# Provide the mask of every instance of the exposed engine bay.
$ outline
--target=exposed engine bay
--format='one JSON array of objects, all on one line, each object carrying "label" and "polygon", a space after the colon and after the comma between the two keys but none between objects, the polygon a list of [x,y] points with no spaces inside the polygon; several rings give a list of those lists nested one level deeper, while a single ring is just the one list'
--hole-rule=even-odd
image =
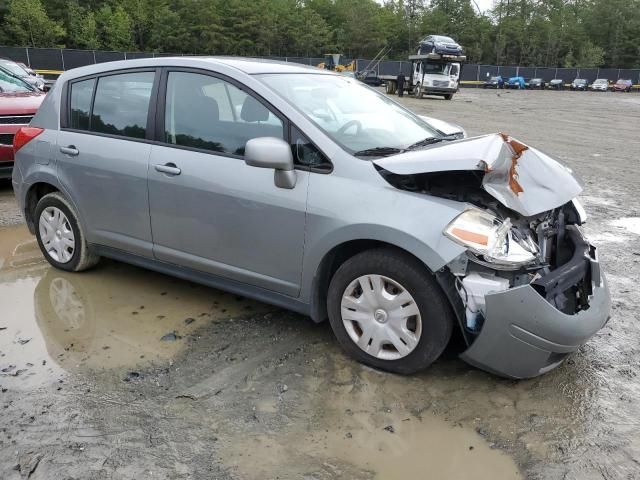
[{"label": "exposed engine bay", "polygon": [[[455,288],[464,309],[464,330],[472,336],[481,330],[484,319],[485,295],[524,285],[530,285],[553,306],[564,313],[570,315],[589,308],[589,297],[592,293],[591,259],[595,259],[595,250],[583,237],[578,227],[586,218],[580,205],[574,200],[554,209],[527,217],[505,206],[483,188],[484,171],[477,170],[443,171],[400,175],[377,166],[378,171],[386,181],[398,189],[453,200],[470,204],[470,211],[479,219],[486,221],[488,229],[494,228],[493,232],[502,239],[502,243],[492,250],[483,250],[482,244],[491,244],[490,240],[485,241],[481,230],[473,230],[460,221],[459,229],[454,225],[450,236],[446,230],[445,235],[467,247],[467,251],[445,267],[453,275]],[[522,253],[500,258],[500,253],[518,246]]]}]

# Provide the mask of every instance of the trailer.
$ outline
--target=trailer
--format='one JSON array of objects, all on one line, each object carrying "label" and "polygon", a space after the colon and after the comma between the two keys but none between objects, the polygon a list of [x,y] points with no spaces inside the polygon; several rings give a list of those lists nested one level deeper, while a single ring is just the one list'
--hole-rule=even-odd
[{"label": "trailer", "polygon": [[[425,95],[439,95],[450,101],[458,90],[462,64],[466,61],[466,56],[449,55],[430,53],[429,54],[413,55],[409,56],[411,70],[408,76],[403,72],[405,80],[403,89],[417,98],[421,98]],[[398,89],[397,79],[398,75],[380,75],[380,79],[386,83],[386,93],[395,94]]]}]

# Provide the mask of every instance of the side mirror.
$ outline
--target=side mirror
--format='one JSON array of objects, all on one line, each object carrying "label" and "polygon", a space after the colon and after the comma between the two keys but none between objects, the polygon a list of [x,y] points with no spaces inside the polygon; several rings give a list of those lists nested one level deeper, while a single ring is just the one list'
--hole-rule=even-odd
[{"label": "side mirror", "polygon": [[247,141],[245,148],[245,161],[247,165],[262,168],[267,168],[274,169],[274,182],[277,187],[291,189],[295,187],[296,181],[296,173],[294,169],[293,155],[290,147],[288,143],[281,139],[273,137],[259,137]]}]

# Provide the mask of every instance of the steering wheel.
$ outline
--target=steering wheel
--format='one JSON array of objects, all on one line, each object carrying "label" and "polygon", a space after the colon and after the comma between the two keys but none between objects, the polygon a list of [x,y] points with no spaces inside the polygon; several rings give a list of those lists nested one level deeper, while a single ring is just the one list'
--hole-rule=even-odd
[{"label": "steering wheel", "polygon": [[360,133],[362,129],[362,125],[360,121],[356,120],[351,120],[346,123],[341,127],[340,127],[336,133],[341,136],[345,134],[348,129],[354,126],[356,127],[356,130],[355,135],[361,134]]}]

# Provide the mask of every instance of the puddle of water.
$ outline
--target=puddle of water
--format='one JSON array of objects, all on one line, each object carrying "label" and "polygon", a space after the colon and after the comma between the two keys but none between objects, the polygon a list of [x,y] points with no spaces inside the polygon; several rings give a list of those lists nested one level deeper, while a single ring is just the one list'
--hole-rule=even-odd
[{"label": "puddle of water", "polygon": [[[341,356],[330,361],[334,368],[320,368],[324,375],[305,375],[302,385],[293,385],[292,399],[261,395],[254,408],[256,423],[219,445],[218,456],[241,478],[251,480],[269,478],[292,479],[358,478],[363,479],[467,478],[494,480],[522,478],[513,459],[499,449],[493,449],[472,429],[448,422],[422,408],[416,411],[416,394],[410,389],[423,385],[421,381],[385,374],[356,366],[358,377],[354,377],[354,370]],[[261,378],[247,385],[246,392],[250,394],[262,382]],[[272,429],[281,422],[286,425],[280,429]]]},{"label": "puddle of water", "polygon": [[624,218],[617,219],[611,222],[612,226],[624,229],[630,232],[635,234],[640,235],[640,217],[626,217]]},{"label": "puddle of water", "polygon": [[[494,480],[521,478],[517,466],[508,456],[499,450],[492,449],[475,432],[459,427],[455,427],[436,417],[428,416],[420,420],[411,417],[387,416],[383,419],[375,419],[365,412],[347,418],[339,430],[334,429],[310,431],[305,436],[291,435],[286,433],[251,435],[244,437],[242,442],[235,442],[224,463],[246,479],[281,478],[322,478],[323,471],[332,478],[414,479],[419,478],[468,478]],[[393,432],[384,429],[393,424]]]},{"label": "puddle of water", "polygon": [[[9,368],[0,378],[3,383],[26,388],[55,380],[60,374],[98,368],[126,367],[171,359],[187,343],[184,338],[206,322],[271,309],[265,305],[188,282],[116,262],[103,261],[97,268],[81,273],[67,273],[49,267],[42,257],[36,242],[24,226],[0,229],[0,303],[2,307],[0,329],[0,369]],[[174,341],[161,341],[162,337],[174,331],[179,338]],[[12,375],[23,369],[16,377]]]}]

